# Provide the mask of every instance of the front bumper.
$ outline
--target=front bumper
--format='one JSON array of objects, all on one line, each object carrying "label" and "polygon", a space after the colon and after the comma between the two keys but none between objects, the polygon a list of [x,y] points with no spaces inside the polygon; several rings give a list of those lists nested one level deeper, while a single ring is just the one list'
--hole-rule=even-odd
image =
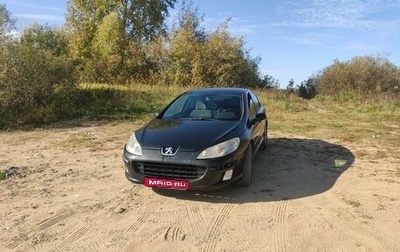
[{"label": "front bumper", "polygon": [[[128,180],[135,183],[144,184],[145,177],[151,177],[161,179],[171,179],[188,181],[190,185],[190,190],[217,190],[235,182],[243,176],[243,171],[244,153],[242,150],[245,148],[240,148],[235,152],[224,157],[211,159],[196,160],[198,153],[188,152],[178,152],[174,157],[166,157],[161,155],[160,150],[143,150],[143,155],[141,156],[134,155],[128,152],[124,149],[123,159],[125,166],[125,174]],[[151,175],[142,168],[149,163],[154,164],[158,167],[167,167],[169,172],[161,171],[157,174],[157,170],[153,169]],[[186,165],[187,166],[194,170],[197,175],[188,177],[187,176],[184,170]],[[232,177],[227,180],[223,180],[225,173],[230,170],[232,170]],[[174,175],[174,168],[179,169]],[[188,174],[193,174],[193,172],[189,172]]]}]

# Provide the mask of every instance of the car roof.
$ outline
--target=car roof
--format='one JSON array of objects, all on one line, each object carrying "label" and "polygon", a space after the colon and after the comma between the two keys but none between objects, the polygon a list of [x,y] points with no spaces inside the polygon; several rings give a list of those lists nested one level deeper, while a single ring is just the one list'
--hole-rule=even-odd
[{"label": "car roof", "polygon": [[236,94],[240,95],[242,94],[246,94],[251,91],[249,89],[241,88],[231,88],[223,87],[225,88],[218,87],[216,88],[205,88],[193,89],[186,92],[186,93],[190,93],[209,94],[224,94],[222,93]]}]

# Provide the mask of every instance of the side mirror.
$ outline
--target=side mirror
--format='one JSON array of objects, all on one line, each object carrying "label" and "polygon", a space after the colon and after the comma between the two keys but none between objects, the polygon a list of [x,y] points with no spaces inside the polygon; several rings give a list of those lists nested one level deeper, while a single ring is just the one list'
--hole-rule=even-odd
[{"label": "side mirror", "polygon": [[256,114],[255,118],[250,122],[253,124],[255,124],[262,121],[266,119],[266,114],[264,113],[259,113],[257,114]]}]

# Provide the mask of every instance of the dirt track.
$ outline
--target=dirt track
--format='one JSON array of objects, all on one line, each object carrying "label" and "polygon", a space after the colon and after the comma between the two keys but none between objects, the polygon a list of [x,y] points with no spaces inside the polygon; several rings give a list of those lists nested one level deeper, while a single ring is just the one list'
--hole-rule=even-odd
[{"label": "dirt track", "polygon": [[400,251],[400,161],[390,154],[380,157],[378,153],[385,152],[385,146],[371,145],[367,142],[343,145],[334,139],[309,139],[299,135],[285,135],[272,131],[267,152],[260,152],[254,162],[253,184],[247,188],[230,187],[221,191],[204,193],[200,192],[158,191],[132,184],[125,179],[121,157],[123,145],[135,127],[127,123],[91,125],[22,132],[0,132],[0,169],[9,171],[10,178],[0,181],[0,251],[278,251]]}]

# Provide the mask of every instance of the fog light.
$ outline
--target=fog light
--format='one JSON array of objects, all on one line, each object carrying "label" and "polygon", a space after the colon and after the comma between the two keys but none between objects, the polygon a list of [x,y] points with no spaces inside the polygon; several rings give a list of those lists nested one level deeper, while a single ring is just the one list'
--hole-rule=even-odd
[{"label": "fog light", "polygon": [[223,181],[230,180],[232,178],[233,170],[232,169],[227,171],[226,171],[222,180]]}]

